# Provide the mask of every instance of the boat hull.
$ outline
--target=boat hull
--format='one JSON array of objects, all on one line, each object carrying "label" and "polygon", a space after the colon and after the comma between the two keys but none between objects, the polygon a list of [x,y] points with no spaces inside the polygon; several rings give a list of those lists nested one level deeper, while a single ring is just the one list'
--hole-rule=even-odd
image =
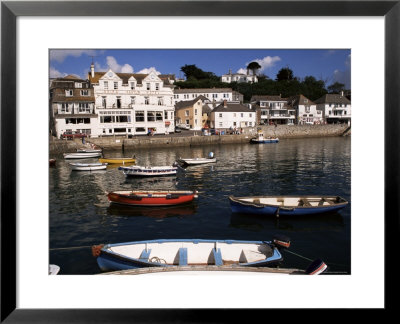
[{"label": "boat hull", "polygon": [[152,177],[169,176],[173,176],[177,174],[177,167],[147,167],[136,166],[132,167],[119,167],[119,171],[121,169],[126,176],[135,177]]},{"label": "boat hull", "polygon": [[101,153],[99,152],[92,152],[90,153],[67,153],[63,154],[65,159],[80,159],[93,158],[101,156]]},{"label": "boat hull", "polygon": [[101,170],[105,170],[107,167],[107,163],[98,163],[92,164],[74,163],[70,163],[70,166],[72,170],[77,171],[88,171]]},{"label": "boat hull", "polygon": [[275,138],[277,139],[261,139],[263,140],[255,139],[251,139],[250,143],[254,144],[258,144],[273,143],[278,143],[279,141],[279,139]]},{"label": "boat hull", "polygon": [[131,163],[135,163],[136,159],[134,158],[101,158],[100,157],[99,162],[103,163],[114,164],[120,164]]},{"label": "boat hull", "polygon": [[184,204],[193,201],[197,196],[197,192],[193,191],[181,191],[159,192],[149,191],[145,192],[135,191],[118,191],[116,192],[112,192],[107,195],[110,202],[117,204],[133,206],[171,206]]},{"label": "boat hull", "polygon": [[[283,260],[282,256],[279,250],[273,243],[264,241],[209,240],[158,240],[110,244],[103,246],[92,248],[93,255],[97,256],[97,263],[102,271],[112,271],[151,267],[166,267],[187,266],[214,265],[219,267],[237,265],[243,267],[263,267],[278,263]],[[241,249],[252,248],[254,251],[246,250],[248,254],[255,253],[260,255],[261,260],[253,261],[250,256],[249,262],[243,255],[244,251]],[[197,251],[203,251],[207,251],[206,255],[211,254],[204,262],[199,262],[196,258]],[[127,251],[131,248],[135,249],[137,245],[139,251],[140,257],[133,257],[123,253],[122,251]],[[241,251],[240,258],[234,263],[231,259],[230,261],[232,249],[237,249]],[[170,254],[170,262],[167,263],[168,257],[163,255],[160,251],[165,251],[166,254]],[[181,253],[182,248],[185,253]]]},{"label": "boat hull", "polygon": [[213,159],[207,158],[200,158],[196,159],[180,159],[177,161],[185,165],[198,165],[212,163],[216,163],[216,158],[211,158]]},{"label": "boat hull", "polygon": [[[269,204],[265,204],[257,202],[251,202],[250,199],[253,199],[272,198],[272,196],[265,196],[261,197],[229,197],[230,204],[232,212],[236,213],[264,215],[269,216],[298,216],[315,215],[336,212],[346,207],[348,202],[338,196],[339,202],[333,204],[310,206],[280,206]],[[298,197],[287,197],[285,198],[314,199],[329,199],[327,197],[296,196]]]}]

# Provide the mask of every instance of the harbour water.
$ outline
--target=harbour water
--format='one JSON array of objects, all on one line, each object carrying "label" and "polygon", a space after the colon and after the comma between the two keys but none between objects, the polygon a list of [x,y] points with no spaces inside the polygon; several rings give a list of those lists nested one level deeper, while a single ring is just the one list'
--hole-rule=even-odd
[{"label": "harbour water", "polygon": [[[230,144],[189,147],[163,148],[118,152],[104,152],[104,156],[111,157],[136,155],[137,165],[171,165],[180,157],[206,157],[212,150],[218,161],[214,164],[188,167],[184,170],[179,170],[177,176],[146,179],[128,178],[115,166],[109,166],[105,171],[71,171],[68,164],[71,160],[64,160],[62,156],[57,156],[57,165],[49,169],[49,249],[49,262],[61,266],[60,275],[73,274],[98,274],[100,270],[91,252],[91,245],[155,239],[189,239],[193,238],[206,239],[271,240],[276,233],[290,237],[291,247],[283,252],[284,260],[281,267],[305,269],[314,259],[321,259],[328,265],[330,273],[351,274],[351,137],[326,137],[326,138],[284,139],[277,144]],[[338,195],[349,201],[348,206],[337,214],[301,217],[272,217],[232,214],[227,196],[264,195]],[[180,207],[144,208],[110,206],[105,193],[110,191],[140,189],[199,190],[199,197],[195,203]],[[94,162],[98,159],[87,159]]]}]

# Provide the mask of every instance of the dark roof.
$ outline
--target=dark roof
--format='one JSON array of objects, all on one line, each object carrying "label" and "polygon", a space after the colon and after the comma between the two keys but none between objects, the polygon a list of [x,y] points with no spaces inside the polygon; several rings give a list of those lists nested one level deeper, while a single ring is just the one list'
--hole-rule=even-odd
[{"label": "dark roof", "polygon": [[233,103],[227,102],[225,107],[223,102],[212,110],[214,112],[255,112],[255,111],[241,104],[237,103]]},{"label": "dark roof", "polygon": [[315,105],[315,103],[303,95],[301,94],[299,95],[294,96],[290,97],[287,101],[289,103],[287,104],[292,106],[305,105]]},{"label": "dark roof", "polygon": [[351,104],[351,101],[347,98],[346,97],[339,94],[326,94],[313,102],[317,103],[316,104],[324,103],[329,104],[329,103],[338,104]]},{"label": "dark roof", "polygon": [[185,101],[180,101],[175,104],[175,109],[180,110],[178,109],[183,109],[188,107],[192,107],[196,102],[202,99],[201,96],[199,96],[195,98],[196,99]]},{"label": "dark roof", "polygon": [[[128,80],[133,76],[136,80],[138,84],[142,84],[143,79],[149,75],[147,74],[123,73],[114,73],[123,80],[123,84],[128,84]],[[88,77],[90,81],[90,82],[95,84],[99,83],[99,79],[107,73],[105,72],[94,72],[94,76],[92,79],[91,72],[88,72]],[[175,77],[173,74],[164,75],[160,74],[161,75],[156,75],[164,82],[164,86],[173,86],[169,84],[169,80],[170,80]]]},{"label": "dark roof", "polygon": [[232,92],[232,89],[230,88],[197,88],[183,89],[175,88],[174,91],[174,93],[217,93],[228,92]]},{"label": "dark roof", "polygon": [[251,102],[257,101],[255,102],[264,101],[285,101],[288,99],[286,98],[282,98],[281,95],[277,96],[278,95],[255,95],[251,97]]}]

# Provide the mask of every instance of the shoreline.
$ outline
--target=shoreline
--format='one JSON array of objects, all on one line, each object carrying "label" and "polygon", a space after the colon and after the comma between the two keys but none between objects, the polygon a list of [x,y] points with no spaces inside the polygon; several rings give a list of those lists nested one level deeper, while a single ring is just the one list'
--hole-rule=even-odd
[{"label": "shoreline", "polygon": [[[257,133],[257,128],[261,128],[265,137],[277,137],[281,139],[321,137],[344,136],[351,136],[351,127],[346,124],[329,124],[327,125],[286,125],[249,127],[243,129],[243,133],[239,135],[213,135],[207,136],[201,135],[201,131],[188,131],[186,135],[182,134],[157,135],[153,136],[134,136],[132,139],[125,136],[114,136],[94,138],[89,138],[86,142],[92,143],[101,147],[105,150],[118,150],[122,151],[140,148],[152,149],[150,148],[189,146],[241,143],[249,143],[251,138]],[[82,143],[81,139],[65,140],[50,138],[49,143],[49,154],[52,155],[75,152],[78,148],[82,147]]]}]

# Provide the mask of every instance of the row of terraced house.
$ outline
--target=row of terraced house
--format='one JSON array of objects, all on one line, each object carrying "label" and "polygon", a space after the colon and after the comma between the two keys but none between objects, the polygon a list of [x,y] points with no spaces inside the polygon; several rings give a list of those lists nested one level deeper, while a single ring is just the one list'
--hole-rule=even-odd
[{"label": "row of terraced house", "polygon": [[121,135],[125,136],[174,133],[177,125],[184,125],[193,130],[208,128],[221,130],[256,126],[266,124],[282,124],[291,125],[298,124],[351,123],[351,101],[341,94],[327,94],[313,102],[302,95],[286,98],[279,96],[252,96],[250,103],[243,104],[243,95],[229,88],[193,89],[181,89],[174,86],[174,75],[164,75],[151,72],[147,74],[117,73],[110,69],[104,72],[95,72],[92,64],[86,80],[71,75],[50,80],[50,131],[52,135],[59,137],[63,134],[83,133],[92,137]]}]

